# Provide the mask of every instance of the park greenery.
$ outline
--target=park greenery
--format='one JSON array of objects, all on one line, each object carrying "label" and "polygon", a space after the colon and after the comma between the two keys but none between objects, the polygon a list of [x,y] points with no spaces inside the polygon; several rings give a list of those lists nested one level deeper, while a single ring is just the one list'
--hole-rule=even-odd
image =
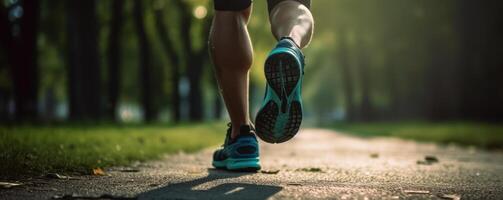
[{"label": "park greenery", "polygon": [[503,126],[495,124],[464,122],[432,123],[407,121],[399,123],[387,122],[361,123],[337,123],[333,124],[328,127],[344,133],[349,133],[364,137],[384,137],[389,136],[415,140],[425,142],[435,142],[450,145],[459,145],[470,148],[479,148],[502,151],[503,149]]},{"label": "park greenery", "polygon": [[48,173],[65,173],[92,174],[92,169],[121,165],[125,166],[135,162],[140,162],[153,159],[158,159],[166,153],[191,152],[207,147],[220,145],[222,132],[225,127],[223,123],[213,123],[199,124],[182,124],[174,126],[158,125],[150,125],[146,126],[142,124],[118,126],[105,124],[92,126],[85,125],[69,124],[62,126],[28,126],[6,127],[0,128],[0,159],[2,163],[0,167],[0,177],[16,176],[22,174],[46,175]]},{"label": "park greenery", "polygon": [[[208,0],[123,0],[104,1],[86,0],[71,1],[55,0],[22,1],[4,1],[0,9],[2,36],[0,64],[0,112],[2,122],[31,121],[122,121],[165,122],[200,121],[224,117],[224,112],[207,50],[207,34],[211,24],[212,2]],[[407,2],[398,0],[366,1],[321,0],[312,3],[312,11],[316,22],[313,42],[305,51],[307,62],[304,90],[307,118],[317,122],[350,121],[384,121],[417,120],[438,121],[461,120],[500,122],[503,117],[503,96],[501,92],[501,31],[497,26],[501,5],[495,2],[455,1],[415,1]],[[255,56],[251,77],[251,106],[252,115],[257,111],[264,89],[263,63],[268,52],[276,43],[270,32],[265,1],[255,1],[253,15],[249,23],[249,29],[255,51]]]}]

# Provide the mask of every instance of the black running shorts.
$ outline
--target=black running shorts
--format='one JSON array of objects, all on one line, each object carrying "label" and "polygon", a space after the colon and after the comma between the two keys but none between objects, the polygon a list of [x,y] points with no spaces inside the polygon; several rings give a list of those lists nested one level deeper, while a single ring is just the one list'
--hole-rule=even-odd
[{"label": "black running shorts", "polygon": [[[253,0],[214,0],[214,6],[215,10],[230,11],[238,11],[243,10],[247,8],[251,5],[252,1]],[[268,10],[269,12],[278,4],[284,1],[296,1],[304,5],[308,8],[310,8],[311,2],[311,0],[267,0],[268,6]]]},{"label": "black running shorts", "polygon": [[[290,1],[288,0],[267,0],[268,6],[268,8],[269,14],[273,8],[278,4],[284,1]],[[311,1],[312,0],[294,0],[292,1],[296,1],[302,4],[308,8],[309,9],[310,9]]]}]

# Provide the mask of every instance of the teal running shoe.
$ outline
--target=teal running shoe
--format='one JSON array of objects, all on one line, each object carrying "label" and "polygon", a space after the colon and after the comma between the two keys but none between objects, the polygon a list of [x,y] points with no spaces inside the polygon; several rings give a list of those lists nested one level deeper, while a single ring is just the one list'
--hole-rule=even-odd
[{"label": "teal running shoe", "polygon": [[288,37],[283,37],[278,43],[276,47],[271,51],[265,63],[264,69],[267,82],[265,94],[261,108],[258,113],[255,121],[257,134],[262,140],[271,143],[281,143],[287,141],[295,136],[299,129],[302,119],[302,108],[301,89],[304,72],[304,56],[298,46],[294,43],[292,39]]},{"label": "teal running shoe", "polygon": [[253,127],[248,125],[242,125],[240,128],[240,135],[232,141],[231,138],[231,126],[229,126],[224,144],[221,149],[216,150],[213,155],[213,160],[212,165],[216,168],[220,169],[224,169],[234,171],[255,171],[260,170],[259,153],[258,141],[257,140],[254,133],[255,132]]}]

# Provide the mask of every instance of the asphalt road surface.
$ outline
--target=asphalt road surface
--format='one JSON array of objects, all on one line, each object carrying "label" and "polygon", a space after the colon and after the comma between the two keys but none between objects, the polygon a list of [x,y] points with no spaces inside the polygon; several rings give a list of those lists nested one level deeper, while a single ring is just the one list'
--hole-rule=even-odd
[{"label": "asphalt road surface", "polygon": [[455,146],[443,146],[391,138],[361,138],[321,129],[304,129],[293,140],[282,144],[269,144],[261,143],[261,162],[263,170],[257,173],[231,172],[213,169],[211,163],[212,148],[193,154],[181,153],[167,156],[162,160],[136,164],[132,166],[107,169],[106,176],[83,176],[56,178],[44,177],[22,180],[23,185],[6,189],[0,189],[0,199],[503,199],[503,152],[489,152],[471,148],[462,148]]}]

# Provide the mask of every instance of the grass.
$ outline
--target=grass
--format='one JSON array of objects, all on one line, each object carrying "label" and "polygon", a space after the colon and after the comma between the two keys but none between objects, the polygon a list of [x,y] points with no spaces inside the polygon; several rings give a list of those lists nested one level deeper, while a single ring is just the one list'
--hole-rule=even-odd
[{"label": "grass", "polygon": [[340,123],[332,125],[331,128],[340,131],[354,134],[365,137],[376,136],[390,136],[416,140],[421,141],[428,141],[446,144],[453,143],[465,146],[474,146],[486,149],[503,149],[503,125],[499,124],[491,124],[468,122],[449,122],[439,123],[417,122],[400,122],[394,123],[381,122],[379,123]]},{"label": "grass", "polygon": [[10,176],[18,174],[44,174],[49,172],[62,173],[78,173],[89,174],[91,170],[95,168],[129,164],[135,161],[144,161],[158,158],[163,154],[181,151],[188,152],[196,151],[206,147],[220,144],[223,140],[225,127],[222,123],[208,123],[195,125],[191,124],[171,126],[162,126],[158,125],[148,126],[139,125],[133,126],[119,126],[109,125],[87,126],[82,125],[72,126],[34,126],[0,127],[0,177]]}]

